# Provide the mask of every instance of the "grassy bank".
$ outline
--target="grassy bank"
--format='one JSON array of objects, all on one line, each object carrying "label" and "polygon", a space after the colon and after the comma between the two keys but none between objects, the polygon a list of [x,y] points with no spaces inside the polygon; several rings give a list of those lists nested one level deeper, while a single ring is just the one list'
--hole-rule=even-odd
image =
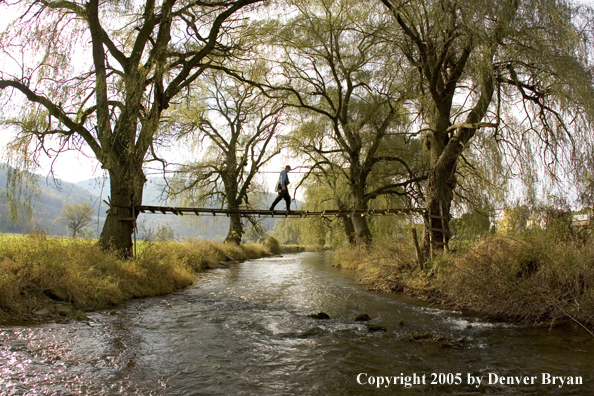
[{"label": "grassy bank", "polygon": [[484,315],[493,318],[524,323],[543,323],[552,324],[574,321],[591,329],[594,324],[594,239],[581,237],[561,238],[553,232],[535,231],[513,237],[489,236],[469,244],[459,251],[443,255],[434,259],[424,271],[417,268],[415,248],[407,243],[379,242],[370,253],[357,249],[348,249],[335,252],[335,265],[361,271],[361,278],[373,288],[380,290],[402,292],[445,305],[452,308]]},{"label": "grassy bank", "polygon": [[271,253],[262,245],[244,245],[240,246],[206,241],[144,243],[139,245],[137,257],[131,260],[122,260],[112,253],[100,250],[94,241],[63,239],[40,236],[12,236],[0,235],[0,321],[28,318],[56,314],[55,305],[60,300],[66,305],[81,309],[95,309],[117,304],[127,299],[165,294],[192,284],[195,273],[214,263],[263,257]]}]

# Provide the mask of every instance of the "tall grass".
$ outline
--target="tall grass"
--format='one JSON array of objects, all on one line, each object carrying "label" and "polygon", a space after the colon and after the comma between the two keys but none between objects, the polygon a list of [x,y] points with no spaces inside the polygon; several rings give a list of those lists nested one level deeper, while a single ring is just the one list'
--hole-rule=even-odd
[{"label": "tall grass", "polygon": [[558,320],[574,320],[582,324],[594,325],[594,241],[560,240],[545,232],[534,232],[516,238],[502,237],[491,237],[482,241],[474,248],[456,260],[453,265],[441,276],[448,279],[441,287],[445,299],[453,305],[463,307],[498,318],[508,318],[523,322],[554,322]]},{"label": "tall grass", "polygon": [[402,239],[396,240],[382,239],[375,242],[372,249],[364,247],[345,248],[335,251],[333,262],[335,266],[361,271],[361,279],[373,289],[378,290],[398,292],[404,291],[406,285],[410,291],[413,287],[418,287],[418,275],[413,275],[417,266],[416,250],[411,242]]},{"label": "tall grass", "polygon": [[80,307],[98,308],[120,303],[126,299],[164,294],[190,285],[195,279],[194,273],[205,268],[210,264],[223,261],[238,260],[262,257],[270,253],[262,245],[247,245],[241,246],[205,241],[146,243],[139,246],[139,253],[136,258],[129,260],[120,259],[114,253],[102,250],[92,241],[84,240],[61,239],[42,236],[25,236],[21,237],[0,235],[0,319],[7,319],[33,312],[51,303],[43,291],[58,287],[66,291],[68,301]]},{"label": "tall grass", "polygon": [[591,328],[594,324],[594,238],[576,238],[545,230],[538,230],[511,237],[492,235],[470,244],[465,251],[441,255],[432,260],[426,270],[420,270],[416,264],[415,252],[411,243],[401,241],[383,242],[375,245],[369,253],[358,248],[336,251],[334,259],[336,265],[362,271],[362,279],[375,289],[404,292],[442,303],[454,308],[466,310],[496,318],[525,323],[547,322],[554,323],[573,321]]}]

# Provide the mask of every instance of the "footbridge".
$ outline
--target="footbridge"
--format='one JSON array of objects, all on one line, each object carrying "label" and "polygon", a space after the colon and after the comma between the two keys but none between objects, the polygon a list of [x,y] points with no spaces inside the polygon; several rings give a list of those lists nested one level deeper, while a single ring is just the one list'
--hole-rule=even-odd
[{"label": "footbridge", "polygon": [[425,213],[425,209],[413,208],[387,209],[359,209],[337,210],[310,211],[306,210],[275,210],[239,209],[235,210],[229,209],[222,209],[202,208],[180,207],[150,206],[141,205],[133,207],[136,213],[171,214],[183,216],[184,215],[208,215],[215,216],[219,215],[228,216],[232,214],[238,214],[243,217],[253,216],[290,217],[297,217],[301,218],[308,217],[326,217],[379,216],[409,214],[421,214]]}]

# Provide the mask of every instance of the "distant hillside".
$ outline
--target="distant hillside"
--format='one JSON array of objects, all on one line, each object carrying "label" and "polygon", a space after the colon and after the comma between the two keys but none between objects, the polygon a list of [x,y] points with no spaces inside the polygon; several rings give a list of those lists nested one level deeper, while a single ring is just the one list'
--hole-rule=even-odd
[{"label": "distant hillside", "polygon": [[[161,178],[152,177],[147,180],[143,193],[143,203],[146,205],[160,205],[166,203],[166,198],[163,194],[165,187],[165,181]],[[110,186],[108,177],[98,177],[89,179],[75,183],[77,186],[88,191],[95,196],[102,197],[102,200],[106,200],[109,195],[109,190]]]},{"label": "distant hillside", "polygon": [[[67,227],[57,220],[61,214],[62,207],[66,204],[88,202],[95,210],[99,209],[99,197],[84,189],[74,184],[50,179],[36,175],[40,195],[33,203],[32,217],[27,218],[25,211],[21,208],[21,220],[15,224],[10,220],[10,208],[8,204],[6,193],[8,167],[4,164],[0,164],[0,232],[19,233],[29,233],[35,230],[42,230],[55,235],[69,235]],[[88,235],[95,235],[97,230],[97,216],[101,228],[105,219],[105,211],[95,213],[94,224],[88,227]]]}]

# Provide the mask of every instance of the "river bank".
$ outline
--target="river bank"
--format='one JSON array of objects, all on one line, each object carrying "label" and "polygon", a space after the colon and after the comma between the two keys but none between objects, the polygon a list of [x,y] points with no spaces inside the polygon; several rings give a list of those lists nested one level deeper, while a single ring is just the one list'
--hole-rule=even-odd
[{"label": "river bank", "polygon": [[540,230],[513,236],[488,235],[479,240],[468,243],[449,253],[442,254],[429,261],[426,268],[421,270],[416,261],[415,246],[406,242],[383,241],[378,243],[369,252],[358,248],[335,251],[334,265],[360,271],[360,279],[372,289],[404,293],[452,309],[515,323],[553,325],[574,322],[592,331],[594,320],[594,239],[587,237],[560,238],[558,234]]},{"label": "river bank", "polygon": [[167,294],[190,285],[195,281],[195,274],[211,266],[219,266],[223,263],[265,257],[279,252],[269,250],[269,244],[247,244],[239,246],[217,242],[198,240],[183,242],[147,242],[139,243],[136,257],[128,260],[119,259],[113,252],[102,251],[93,240],[56,238],[44,236],[16,236],[0,235],[0,322],[15,321],[26,321],[51,317],[73,317],[84,318],[84,312],[116,305],[128,299]]}]

